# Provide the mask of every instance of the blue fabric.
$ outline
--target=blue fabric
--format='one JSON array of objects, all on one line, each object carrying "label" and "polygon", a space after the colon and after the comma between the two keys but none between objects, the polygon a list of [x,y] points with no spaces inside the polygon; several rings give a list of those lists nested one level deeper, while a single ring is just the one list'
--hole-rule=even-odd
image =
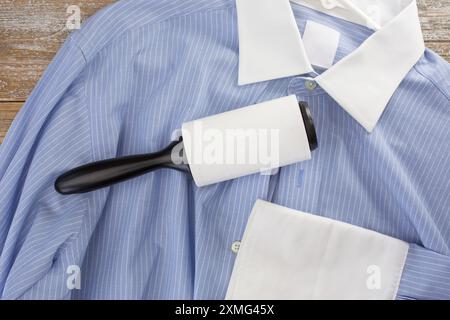
[{"label": "blue fabric", "polygon": [[[399,299],[450,299],[450,166],[449,147],[450,135],[449,88],[450,66],[428,49],[397,89],[373,133],[369,134],[319,87],[312,91],[305,89],[305,75],[238,87],[238,41],[235,3],[231,0],[133,1],[118,2],[102,10],[70,36],[19,113],[0,148],[0,296],[4,299],[70,299],[224,299],[235,257],[230,244],[241,238],[254,202],[259,198],[289,207],[361,226],[411,243],[398,294]],[[320,145],[310,161],[283,168],[274,176],[254,175],[198,189],[182,172],[162,170],[98,191],[82,195],[62,196],[55,192],[52,184],[58,175],[81,164],[116,156],[157,151],[168,144],[172,134],[183,122],[291,94],[309,103],[317,127]],[[336,62],[354,50],[372,33],[369,29],[295,5],[293,10],[302,33],[307,19],[332,26],[342,34]],[[69,265],[81,267],[81,289],[70,290],[67,286]]]}]

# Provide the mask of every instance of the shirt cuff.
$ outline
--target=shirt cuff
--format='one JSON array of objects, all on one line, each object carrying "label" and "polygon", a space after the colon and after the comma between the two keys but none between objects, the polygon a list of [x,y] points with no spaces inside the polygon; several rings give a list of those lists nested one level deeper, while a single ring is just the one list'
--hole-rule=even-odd
[{"label": "shirt cuff", "polygon": [[396,298],[399,285],[409,246],[406,242],[369,230],[338,221],[287,208],[264,201],[258,200],[255,204],[241,242],[229,285],[226,299],[358,299],[391,300]]},{"label": "shirt cuff", "polygon": [[450,299],[450,257],[435,252],[411,243],[405,264],[399,288],[397,295],[397,299],[402,300],[419,299],[417,300],[432,299],[439,299],[446,300]]}]

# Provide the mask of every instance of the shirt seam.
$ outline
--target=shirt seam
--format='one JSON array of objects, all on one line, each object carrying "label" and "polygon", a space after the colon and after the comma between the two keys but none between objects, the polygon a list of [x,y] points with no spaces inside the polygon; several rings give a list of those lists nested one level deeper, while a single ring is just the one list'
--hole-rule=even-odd
[{"label": "shirt seam", "polygon": [[[193,16],[197,14],[203,14],[218,11],[224,11],[235,8],[233,0],[225,5],[218,7],[206,8],[183,14],[176,15],[168,17],[159,21],[147,22],[129,29],[127,29],[108,40],[103,46],[99,48],[91,58],[98,56],[100,52],[101,52],[115,41],[123,37],[129,33],[135,31],[139,30],[146,27],[151,26],[155,28],[164,24],[175,20]],[[77,48],[81,50],[86,63],[88,62],[87,55],[88,57],[88,50],[93,48],[84,48],[82,43],[79,43],[77,39],[72,39],[76,44]],[[78,32],[78,36],[83,39],[85,39],[85,35],[82,27]],[[90,44],[87,40],[85,44]]]},{"label": "shirt seam", "polygon": [[[90,159],[92,162],[94,158],[93,137],[93,128],[92,119],[93,119],[92,115],[92,111],[89,105],[87,97],[87,91],[86,87],[87,85],[87,81],[84,81],[83,85],[82,86],[82,102],[84,109],[85,107],[89,118],[89,126],[90,148]],[[88,62],[85,53],[82,48],[73,37],[73,33],[69,35],[69,40],[71,44],[75,46],[75,47],[81,54],[83,58],[84,64],[84,68],[80,73],[81,76],[84,73],[82,72],[87,73],[87,71],[86,67],[88,66]],[[87,78],[87,74],[83,75]]]},{"label": "shirt seam", "polygon": [[[90,143],[90,162],[93,162],[95,157],[94,155],[95,153],[94,149],[93,134],[94,131],[93,126],[93,113],[90,105],[88,102],[87,92],[87,88],[88,68],[87,69],[88,63],[85,54],[83,50],[76,41],[72,37],[71,33],[70,39],[77,50],[79,50],[83,58],[84,62],[84,67],[80,74],[85,78],[83,82],[82,89],[82,102],[83,106],[86,110],[88,118],[89,141]],[[86,200],[86,213],[81,219],[81,220],[78,232],[74,234],[70,242],[71,243],[75,242],[79,237],[81,230],[86,218],[91,215],[91,209],[90,196]],[[59,259],[63,254],[62,250],[56,257]],[[69,242],[66,246],[69,247]]]},{"label": "shirt seam", "polygon": [[[74,45],[76,49],[78,49],[80,52],[82,56],[83,60],[85,64],[86,67],[87,65],[87,59],[85,53],[83,49],[79,44],[77,40],[73,38],[73,34],[72,32],[69,36],[69,39],[70,43]],[[84,86],[83,87],[84,89]]]},{"label": "shirt seam", "polygon": [[415,71],[419,73],[419,75],[420,75],[430,82],[447,100],[450,100],[450,96],[445,92],[441,86],[439,86],[437,82],[431,77],[427,75],[422,71],[421,71],[417,65],[414,66]]}]

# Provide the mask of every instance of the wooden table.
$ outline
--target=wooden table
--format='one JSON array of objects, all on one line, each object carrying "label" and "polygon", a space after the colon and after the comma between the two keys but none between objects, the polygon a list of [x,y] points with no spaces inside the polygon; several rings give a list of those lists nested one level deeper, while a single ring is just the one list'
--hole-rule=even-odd
[{"label": "wooden table", "polygon": [[[0,0],[0,144],[3,139],[15,115],[22,105],[65,38],[70,31],[66,28],[67,8],[71,5],[78,5],[81,10],[82,21],[114,0],[81,0],[75,1],[53,0]],[[434,50],[450,62],[450,0],[418,0],[424,36],[428,47]]]}]

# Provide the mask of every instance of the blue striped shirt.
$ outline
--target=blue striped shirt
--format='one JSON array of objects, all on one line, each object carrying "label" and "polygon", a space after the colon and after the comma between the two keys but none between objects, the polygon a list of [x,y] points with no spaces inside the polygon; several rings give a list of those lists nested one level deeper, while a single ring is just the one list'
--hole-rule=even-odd
[{"label": "blue striped shirt", "polygon": [[[373,132],[369,134],[319,86],[311,91],[304,86],[309,74],[238,86],[238,34],[235,2],[230,0],[127,1],[118,2],[100,11],[69,37],[60,50],[14,121],[0,149],[0,298],[9,299],[224,299],[235,258],[230,245],[241,238],[255,200],[260,199],[367,228],[409,242],[410,246],[398,292],[397,299],[450,299],[450,131],[449,88],[450,66],[429,49],[410,71],[395,92]],[[55,192],[53,184],[56,177],[67,170],[86,163],[112,157],[156,151],[167,145],[173,133],[183,122],[288,95],[293,94],[309,104],[316,124],[320,146],[314,153],[312,160],[282,168],[277,175],[254,175],[201,188],[180,172],[163,170],[87,194],[64,196]],[[367,28],[295,4],[294,15],[301,33],[308,19],[330,26],[341,33],[335,63],[345,57],[374,32]],[[80,266],[80,288],[70,288],[67,283],[71,266]]]}]

